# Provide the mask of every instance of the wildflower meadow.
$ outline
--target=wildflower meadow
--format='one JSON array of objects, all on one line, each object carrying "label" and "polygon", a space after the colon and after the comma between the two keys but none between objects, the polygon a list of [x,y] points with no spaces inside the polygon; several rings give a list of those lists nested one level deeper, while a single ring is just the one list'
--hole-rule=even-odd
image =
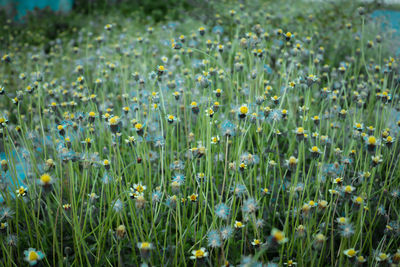
[{"label": "wildflower meadow", "polygon": [[[353,1],[256,1],[211,1],[206,8],[193,11],[177,19],[154,20],[138,15],[120,15],[116,10],[100,16],[88,15],[68,34],[59,33],[53,40],[42,39],[40,32],[16,32],[9,28],[0,47],[0,266],[331,266],[400,266],[400,97],[399,93],[398,36],[380,20],[371,18],[372,7]],[[19,37],[23,35],[36,40],[34,45]]]}]

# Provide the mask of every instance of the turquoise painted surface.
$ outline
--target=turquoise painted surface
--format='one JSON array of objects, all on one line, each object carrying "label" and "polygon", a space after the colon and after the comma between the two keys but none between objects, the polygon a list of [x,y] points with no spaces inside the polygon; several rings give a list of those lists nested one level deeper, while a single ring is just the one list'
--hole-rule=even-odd
[{"label": "turquoise painted surface", "polygon": [[[17,173],[17,180],[13,179],[14,175],[11,172],[15,171],[10,169],[5,173],[4,172],[0,170],[1,174],[8,182],[10,192],[13,197],[15,195],[14,190],[19,187],[17,186],[22,186],[24,185],[25,173],[27,170],[27,165],[25,161],[23,160],[25,162],[16,162],[15,169],[16,175]],[[0,152],[0,161],[3,160],[7,160],[6,154],[4,152]],[[19,159],[22,158],[17,156],[15,151],[13,151],[13,158],[15,159]],[[0,202],[1,204],[4,200],[2,194],[0,194]]]},{"label": "turquoise painted surface", "polygon": [[371,15],[372,18],[381,19],[382,21],[382,26],[385,28],[393,28],[397,30],[398,32],[400,29],[400,11],[390,10],[375,10]]},{"label": "turquoise painted surface", "polygon": [[[382,30],[386,30],[395,29],[396,31],[393,36],[397,39],[399,39],[400,35],[400,11],[390,10],[375,10],[371,15],[372,18],[382,23]],[[400,48],[398,48],[395,52],[397,56],[400,55]],[[400,46],[400,42],[397,42],[397,45]]]},{"label": "turquoise painted surface", "polygon": [[17,12],[16,19],[21,19],[28,11],[32,10],[36,7],[41,9],[49,6],[52,10],[57,11],[67,12],[72,9],[73,4],[73,0],[0,0],[0,7],[8,7],[15,8]]}]

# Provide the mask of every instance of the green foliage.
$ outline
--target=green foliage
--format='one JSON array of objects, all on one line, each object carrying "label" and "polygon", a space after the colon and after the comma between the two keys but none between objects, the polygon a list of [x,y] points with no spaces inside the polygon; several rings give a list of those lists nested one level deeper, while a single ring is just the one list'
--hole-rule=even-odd
[{"label": "green foliage", "polygon": [[3,25],[0,30],[0,36],[1,46],[7,45],[16,38],[22,43],[33,45],[40,45],[44,44],[48,47],[48,42],[57,38],[61,34],[71,34],[97,16],[115,16],[112,14],[118,14],[118,16],[129,17],[134,16],[140,18],[141,21],[146,23],[153,22],[158,22],[166,19],[175,20],[183,18],[188,13],[199,7],[203,8],[208,3],[201,1],[192,3],[184,0],[168,0],[162,1],[140,0],[101,0],[95,1],[79,0],[75,0],[73,10],[67,14],[54,11],[49,8],[37,9],[27,12],[26,16],[17,21],[13,19],[16,13],[11,10],[0,8],[0,21],[3,21]]},{"label": "green foliage", "polygon": [[[139,266],[144,263],[154,266],[222,266],[226,264],[248,266],[252,262],[282,266],[297,262],[298,266],[350,266],[366,259],[369,266],[396,264],[400,263],[400,166],[399,162],[400,144],[399,59],[393,56],[393,38],[352,1],[311,5],[306,1],[249,1],[240,6],[237,1],[189,2],[193,9],[178,2],[165,14],[165,3],[142,2],[141,8],[131,8],[132,2],[94,2],[90,7],[78,2],[73,13],[59,16],[45,10],[29,18],[29,28],[13,28],[12,21],[6,24],[0,59],[0,143],[3,151],[0,172],[0,194],[4,201],[0,206],[0,266],[24,266],[38,259],[41,266]],[[45,22],[71,20],[54,31],[53,26]],[[166,19],[147,18],[148,12]],[[38,253],[26,258],[28,252]]]}]

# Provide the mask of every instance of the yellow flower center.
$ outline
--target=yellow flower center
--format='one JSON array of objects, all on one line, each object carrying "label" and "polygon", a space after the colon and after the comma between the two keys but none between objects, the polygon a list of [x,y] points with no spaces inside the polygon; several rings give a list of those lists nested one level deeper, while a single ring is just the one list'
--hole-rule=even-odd
[{"label": "yellow flower center", "polygon": [[283,233],[284,232],[278,231],[274,234],[274,237],[278,242],[284,240],[285,236]]},{"label": "yellow flower center", "polygon": [[109,121],[111,125],[116,125],[119,121],[119,117],[117,116],[115,116],[111,118],[110,119]]},{"label": "yellow flower center", "polygon": [[382,260],[386,260],[388,256],[387,255],[386,253],[381,253],[379,256],[380,259]]},{"label": "yellow flower center", "polygon": [[30,251],[28,257],[29,261],[34,261],[38,260],[39,256],[38,253],[37,253],[34,251]]},{"label": "yellow flower center", "polygon": [[352,257],[355,256],[356,252],[354,249],[349,249],[347,252],[348,256]]},{"label": "yellow flower center", "polygon": [[319,150],[317,146],[313,146],[311,150],[313,151],[311,152],[318,152]]},{"label": "yellow flower center", "polygon": [[248,107],[246,106],[241,106],[239,110],[240,113],[243,114],[247,114],[248,112]]},{"label": "yellow flower center", "polygon": [[150,243],[146,242],[144,242],[141,244],[141,248],[146,249],[150,247]]},{"label": "yellow flower center", "polygon": [[139,185],[136,187],[136,190],[140,193],[142,193],[144,190],[143,186]]},{"label": "yellow flower center", "polygon": [[44,174],[40,177],[41,182],[45,183],[43,184],[48,184],[51,180],[52,179],[50,175],[46,173]]},{"label": "yellow flower center", "polygon": [[351,193],[353,190],[352,186],[348,185],[345,187],[345,192],[347,193]]},{"label": "yellow flower center", "polygon": [[302,127],[298,127],[296,131],[298,134],[303,134],[304,132],[304,128]]},{"label": "yellow flower center", "polygon": [[368,144],[373,145],[377,144],[376,143],[376,138],[374,136],[370,136],[368,139]]},{"label": "yellow flower center", "polygon": [[142,127],[142,124],[138,123],[136,125],[135,123],[135,128],[138,130],[142,129],[143,125]]},{"label": "yellow flower center", "polygon": [[195,256],[196,258],[200,258],[204,257],[205,254],[203,250],[196,250],[195,252]]}]

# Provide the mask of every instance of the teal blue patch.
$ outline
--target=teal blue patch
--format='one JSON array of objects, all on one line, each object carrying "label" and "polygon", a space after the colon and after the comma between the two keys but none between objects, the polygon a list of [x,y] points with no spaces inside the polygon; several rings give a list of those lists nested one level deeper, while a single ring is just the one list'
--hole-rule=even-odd
[{"label": "teal blue patch", "polygon": [[72,8],[73,4],[73,0],[0,0],[0,7],[8,7],[15,8],[17,12],[16,19],[19,20],[24,16],[25,16],[28,11],[32,11],[36,8],[42,9],[46,7],[50,7],[54,11],[69,12]]},{"label": "teal blue patch", "polygon": [[382,20],[382,27],[385,28],[392,28],[397,30],[398,32],[400,29],[400,11],[388,10],[375,10],[370,16],[374,19],[378,19]]},{"label": "teal blue patch", "polygon": [[[375,20],[381,22],[383,31],[384,30],[395,29],[396,31],[394,35],[394,36],[399,37],[400,37],[400,11],[390,10],[375,10],[375,11],[371,13],[371,17]],[[399,55],[400,53],[400,48],[396,50],[396,54]]]},{"label": "teal blue patch", "polygon": [[[14,191],[14,189],[18,188],[20,186],[24,186],[24,180],[26,175],[25,173],[27,170],[27,165],[23,158],[21,162],[16,162],[15,169],[16,175],[17,173],[17,179],[13,178],[13,174],[14,170],[9,167],[9,170],[5,173],[7,174],[2,173],[3,176],[9,184],[8,189],[9,189],[12,196],[15,196]],[[0,152],[0,161],[3,160],[7,160],[7,156],[4,152]],[[20,158],[15,151],[13,151],[13,156],[12,156],[16,161]],[[3,195],[3,194],[0,194],[0,203],[4,202]]]}]

